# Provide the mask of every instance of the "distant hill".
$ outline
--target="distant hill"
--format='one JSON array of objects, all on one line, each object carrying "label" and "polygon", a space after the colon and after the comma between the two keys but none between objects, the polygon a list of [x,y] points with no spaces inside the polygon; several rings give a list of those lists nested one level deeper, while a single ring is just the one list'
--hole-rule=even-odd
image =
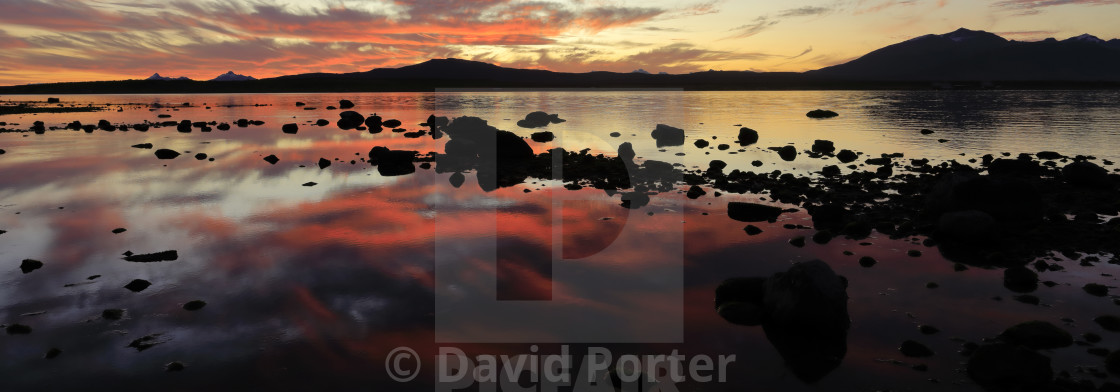
[{"label": "distant hill", "polygon": [[154,73],[154,74],[146,79],[144,80],[155,81],[171,81],[175,80],[180,81],[187,81],[192,80],[186,77],[166,77],[162,76],[158,73]]},{"label": "distant hill", "polygon": [[1051,39],[1035,42],[1009,41],[995,34],[963,28],[947,34],[922,36],[876,50],[850,62],[805,73],[816,78],[836,80],[882,81],[1120,81],[1120,40],[1105,41],[1087,34],[1061,41]]},{"label": "distant hill", "polygon": [[559,89],[589,88],[628,89],[743,90],[835,89],[1021,88],[1120,88],[1120,39],[1106,41],[1090,35],[1083,35],[1059,41],[1053,38],[1035,42],[1010,41],[992,33],[962,29],[945,34],[921,36],[876,50],[850,62],[803,73],[781,72],[763,73],[748,71],[711,71],[682,74],[651,74],[640,69],[629,73],[607,72],[564,73],[545,70],[509,68],[487,63],[460,59],[436,59],[397,68],[379,68],[361,72],[341,73],[311,73],[259,79],[229,72],[209,81],[194,81],[184,78],[166,78],[156,74],[146,80],[61,83],[0,87],[0,94],[133,93],[332,92],[395,91],[430,91],[442,89],[479,89],[502,88]]}]

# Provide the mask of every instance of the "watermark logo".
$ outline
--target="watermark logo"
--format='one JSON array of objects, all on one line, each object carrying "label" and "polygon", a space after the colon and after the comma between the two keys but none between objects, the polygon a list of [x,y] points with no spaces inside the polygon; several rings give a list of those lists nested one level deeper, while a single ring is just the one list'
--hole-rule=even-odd
[{"label": "watermark logo", "polygon": [[412,349],[408,347],[397,347],[388,354],[385,363],[385,369],[390,378],[395,381],[403,383],[411,381],[417,377],[422,366],[422,361],[418,354]]}]

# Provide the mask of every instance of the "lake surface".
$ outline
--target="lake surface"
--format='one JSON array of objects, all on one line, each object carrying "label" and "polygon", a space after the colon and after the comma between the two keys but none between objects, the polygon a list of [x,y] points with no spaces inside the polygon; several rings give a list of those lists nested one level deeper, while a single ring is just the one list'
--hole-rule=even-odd
[{"label": "lake surface", "polygon": [[[972,268],[961,271],[918,238],[890,239],[882,235],[794,247],[787,241],[812,230],[782,228],[785,224],[813,226],[805,212],[785,214],[776,223],[757,223],[764,233],[749,237],[727,214],[728,201],[771,201],[766,195],[728,194],[687,199],[682,191],[661,193],[640,210],[619,207],[619,196],[591,188],[567,190],[559,180],[541,179],[486,192],[469,172],[461,188],[449,184],[451,174],[422,169],[405,176],[384,176],[363,160],[373,146],[442,153],[445,140],[338,129],[338,100],[351,99],[359,112],[400,120],[410,132],[430,116],[476,116],[523,137],[544,129],[556,134],[555,142],[529,143],[537,154],[555,146],[613,156],[621,142],[632,142],[639,160],[661,160],[703,170],[713,158],[726,161],[731,169],[812,175],[836,159],[781,160],[770,148],[791,144],[804,151],[820,138],[871,157],[886,153],[964,163],[988,154],[1052,151],[1120,162],[1120,91],[974,91],[606,92],[596,91],[221,95],[61,95],[62,105],[111,104],[105,112],[0,116],[8,129],[29,129],[35,120],[60,129],[70,122],[127,124],[185,120],[227,123],[243,118],[265,123],[226,131],[177,133],[174,126],[124,132],[0,133],[0,260],[0,324],[30,325],[32,334],[0,336],[0,390],[67,389],[231,390],[252,389],[431,390],[439,347],[456,347],[472,355],[554,353],[570,342],[573,351],[605,346],[615,354],[736,355],[725,383],[684,382],[680,390],[980,390],[964,372],[961,341],[980,342],[1023,320],[1047,320],[1078,336],[1089,331],[1106,336],[1102,347],[1120,348],[1091,318],[1117,310],[1111,299],[1088,296],[1080,287],[1089,281],[1116,286],[1117,264],[1082,267],[1072,261],[1042,277],[1058,284],[1037,290],[1040,306],[1013,301],[1000,269]],[[792,374],[760,328],[729,324],[713,310],[714,289],[727,278],[770,275],[810,259],[820,259],[847,278],[851,327],[842,364],[817,383],[805,383]],[[1103,360],[1078,345],[1046,351],[1057,370],[1100,383],[1107,380],[1077,372],[1082,366],[1103,369]],[[419,379],[399,384],[386,375],[386,355],[401,345],[413,348],[424,360]],[[659,123],[685,129],[685,145],[658,148],[649,133]],[[539,129],[522,129],[515,124],[533,110],[554,113],[567,121]],[[153,263],[125,262],[123,252],[148,253],[177,249],[178,260]],[[905,340],[919,340],[937,354],[926,358],[904,358],[897,348]],[[717,150],[735,139],[741,125],[759,131],[758,145]],[[184,153],[174,160],[158,160],[149,149],[130,148],[142,142]],[[815,121],[804,114],[818,108],[835,110],[840,117]],[[45,267],[24,275],[18,267],[22,259],[42,260]],[[160,344],[141,351],[127,346],[146,335]],[[136,278],[153,283],[138,293],[122,287]],[[43,96],[2,96],[3,101],[44,101]],[[119,321],[101,317],[104,309],[125,309]],[[197,299],[208,303],[202,310],[185,311],[182,305]],[[164,365],[177,360],[187,366],[182,372],[165,372]],[[298,135],[280,132],[285,123],[299,123]],[[879,260],[872,269],[859,266],[862,255]],[[938,334],[919,334],[920,324],[937,326]],[[51,347],[63,350],[54,360],[42,358]],[[694,139],[709,139],[709,148],[694,147]],[[333,163],[320,170],[320,157]]]}]

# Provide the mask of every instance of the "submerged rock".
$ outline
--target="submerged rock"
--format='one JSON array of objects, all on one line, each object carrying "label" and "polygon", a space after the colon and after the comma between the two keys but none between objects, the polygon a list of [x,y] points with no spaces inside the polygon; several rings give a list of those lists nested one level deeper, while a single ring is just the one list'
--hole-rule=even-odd
[{"label": "submerged rock", "polygon": [[279,162],[279,158],[274,155],[269,155],[265,157],[262,159],[273,165]]},{"label": "submerged rock", "polygon": [[517,121],[517,126],[525,128],[533,128],[544,127],[550,124],[553,124],[565,122],[567,120],[560,119],[557,114],[551,114],[541,111],[536,111],[526,115],[524,119]]},{"label": "submerged rock", "polygon": [[138,292],[142,291],[151,286],[151,282],[141,279],[135,279],[123,287],[134,292]]},{"label": "submerged rock", "polygon": [[173,261],[178,259],[178,254],[176,250],[168,250],[160,252],[147,254],[134,254],[123,258],[124,260],[132,262],[139,262],[143,263],[154,262]]},{"label": "submerged rock", "polygon": [[10,335],[24,335],[32,333],[32,328],[26,325],[15,323],[17,324],[12,324],[5,327],[6,333]]},{"label": "submerged rock", "polygon": [[740,145],[745,146],[750,145],[756,143],[759,139],[758,132],[750,128],[742,127],[739,131],[737,141]]}]

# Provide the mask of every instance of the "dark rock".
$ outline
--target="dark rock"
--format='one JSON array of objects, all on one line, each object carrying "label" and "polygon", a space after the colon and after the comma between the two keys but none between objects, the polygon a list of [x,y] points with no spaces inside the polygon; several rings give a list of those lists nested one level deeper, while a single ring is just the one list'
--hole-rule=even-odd
[{"label": "dark rock", "polygon": [[768,321],[776,326],[805,331],[813,331],[823,334],[830,334],[848,330],[850,323],[847,308],[846,280],[836,275],[826,263],[818,260],[795,263],[787,272],[775,274],[766,281],[763,301],[768,317]]},{"label": "dark rock", "polygon": [[165,339],[161,339],[162,334],[150,334],[134,340],[126,347],[130,348],[134,348],[138,351],[144,351],[153,347],[160,344],[166,343],[168,341]]},{"label": "dark rock", "polygon": [[750,128],[742,127],[739,131],[737,141],[740,145],[745,146],[750,145],[755,143],[759,140],[759,136],[758,132]]},{"label": "dark rock", "polygon": [[621,135],[621,133],[617,132],[612,132],[608,135],[611,137],[620,137]]},{"label": "dark rock", "polygon": [[453,187],[458,188],[465,182],[465,176],[459,172],[454,172],[449,178],[449,182]]},{"label": "dark rock", "polygon": [[335,124],[341,129],[346,130],[354,129],[364,124],[366,120],[364,116],[357,112],[353,111],[344,111],[339,114],[340,118]]},{"label": "dark rock", "polygon": [[627,162],[632,162],[636,155],[630,142],[625,142],[620,144],[618,148],[618,157]]},{"label": "dark rock", "polygon": [[31,259],[23,259],[19,268],[20,268],[23,273],[26,274],[43,267],[44,263],[40,261]]},{"label": "dark rock", "polygon": [[324,158],[320,158],[317,163],[317,164],[320,169],[324,169],[330,166],[331,166],[331,161]]},{"label": "dark rock", "polygon": [[539,132],[531,134],[531,140],[540,143],[550,142],[550,141],[554,140],[554,133],[547,131]]},{"label": "dark rock", "polygon": [[717,313],[726,320],[734,324],[752,326],[760,325],[766,318],[763,301],[767,278],[757,277],[750,278],[734,278],[726,280],[717,287],[715,301]]},{"label": "dark rock", "polygon": [[934,133],[934,131],[927,129],[921,129],[920,132],[923,135],[929,135]]},{"label": "dark rock", "polygon": [[826,177],[836,177],[841,175],[841,170],[838,166],[834,165],[829,165],[822,167],[822,171],[821,174]]},{"label": "dark rock", "polygon": [[651,132],[651,136],[656,140],[657,147],[683,145],[685,140],[685,133],[683,129],[678,128],[662,124],[657,124],[656,128]]},{"label": "dark rock", "polygon": [[133,148],[146,149],[152,149],[154,146],[150,143],[141,143],[143,144],[138,144],[130,146]]},{"label": "dark rock", "polygon": [[307,187],[311,187],[317,185],[319,184],[315,182],[314,182],[307,182],[301,185]]},{"label": "dark rock", "polygon": [[282,127],[282,132],[286,134],[297,134],[298,132],[298,124],[292,123],[288,123],[290,124],[284,124]]},{"label": "dark rock", "polygon": [[182,120],[177,126],[177,131],[181,133],[188,133],[192,131],[192,122],[189,120]]},{"label": "dark rock", "polygon": [[561,123],[567,120],[560,119],[557,114],[551,114],[541,111],[536,111],[526,115],[524,119],[517,121],[517,126],[525,128],[537,128],[546,126],[550,124]]},{"label": "dark rock", "polygon": [[703,139],[697,139],[694,143],[695,146],[699,148],[707,148],[710,144],[707,140]]},{"label": "dark rock", "polygon": [[728,216],[735,220],[745,222],[750,222],[775,221],[783,212],[782,208],[766,205],[744,202],[729,202],[728,207]]},{"label": "dark rock", "polygon": [[151,262],[173,261],[178,259],[178,255],[176,250],[168,250],[160,252],[148,254],[135,254],[122,258],[125,260],[131,262],[140,262],[144,263]]},{"label": "dark rock", "polygon": [[730,145],[726,144],[718,144],[717,146],[717,150],[722,151],[724,151],[730,149]]},{"label": "dark rock", "polygon": [[177,372],[185,370],[185,365],[180,362],[175,361],[168,363],[164,366],[166,372]]},{"label": "dark rock", "polygon": [[396,176],[415,173],[415,166],[413,162],[418,152],[409,150],[391,150],[385,147],[377,146],[372,148],[368,155],[370,164],[377,166],[379,174],[383,176]]},{"label": "dark rock", "polygon": [[965,211],[956,211],[943,214],[937,221],[937,228],[936,232],[940,238],[951,239],[968,243],[979,243],[989,240],[992,236],[996,223],[995,219],[986,213],[975,210],[969,210]]},{"label": "dark rock", "polygon": [[1033,349],[1052,349],[1056,348],[1067,347],[1073,344],[1073,339],[1070,333],[1050,323],[1043,321],[1028,321],[1016,325],[1009,328],[1000,334],[1000,338],[1009,343],[1020,345]]},{"label": "dark rock", "polygon": [[1120,332],[1120,317],[1112,315],[1103,315],[1095,318],[1092,320],[1104,329],[1111,332]]},{"label": "dark rock", "polygon": [[124,232],[128,230],[124,228],[117,228],[110,231],[114,234],[119,234]]},{"label": "dark rock", "polygon": [[104,309],[101,315],[103,319],[115,321],[115,320],[119,320],[123,317],[124,313],[124,309]]},{"label": "dark rock", "polygon": [[188,302],[183,305],[183,309],[190,311],[196,311],[201,309],[208,304],[204,301],[198,300],[194,300]]},{"label": "dark rock", "polygon": [[7,325],[5,329],[7,334],[12,335],[24,335],[32,333],[32,328],[26,325],[20,324],[15,324]]},{"label": "dark rock", "polygon": [[788,145],[782,147],[778,149],[778,153],[781,158],[786,161],[793,161],[798,154],[797,149],[793,146]]},{"label": "dark rock", "polygon": [[909,250],[908,249],[907,254],[909,257],[920,257],[922,254],[923,253],[919,250]]},{"label": "dark rock", "polygon": [[208,157],[208,155],[204,153],[199,153],[195,155],[195,159],[198,160],[206,160]]},{"label": "dark rock", "polygon": [[279,158],[274,155],[270,155],[265,157],[262,159],[273,165],[279,162]]},{"label": "dark rock", "polygon": [[967,373],[979,386],[992,391],[1019,391],[1036,390],[1051,382],[1054,377],[1049,358],[1023,347],[1004,343],[996,343],[979,347],[972,355],[967,364]]},{"label": "dark rock", "polygon": [[818,153],[827,154],[831,153],[835,151],[834,142],[827,140],[815,140],[812,146],[811,151]]},{"label": "dark rock", "polygon": [[145,280],[139,279],[135,279],[123,287],[134,292],[139,292],[144,290],[150,286],[151,282]]},{"label": "dark rock", "polygon": [[854,152],[850,150],[844,149],[836,154],[837,159],[842,163],[850,163],[858,159],[858,155]]},{"label": "dark rock", "polygon": [[339,101],[339,103],[338,107],[341,109],[350,109],[354,107],[355,106],[353,102],[349,100],[343,99]]},{"label": "dark rock", "polygon": [[155,151],[155,156],[159,159],[164,160],[169,159],[173,159],[181,155],[179,152],[173,150],[167,149],[160,149]]},{"label": "dark rock", "polygon": [[53,359],[61,355],[62,352],[63,351],[57,348],[51,348],[44,354],[43,358],[48,360]]},{"label": "dark rock", "polygon": [[227,131],[231,129],[231,125],[227,123],[221,123],[217,125],[216,128],[221,131]]},{"label": "dark rock", "polygon": [[1102,297],[1108,295],[1109,289],[1107,286],[1099,284],[1093,283],[1089,283],[1083,286],[1083,290],[1088,293],[1095,296]]},{"label": "dark rock", "polygon": [[1009,267],[1004,272],[1004,286],[1010,290],[1015,292],[1024,293],[1032,292],[1037,289],[1039,280],[1037,273],[1023,266]]},{"label": "dark rock", "polygon": [[1050,160],[1055,160],[1063,158],[1062,154],[1052,151],[1041,151],[1036,154],[1037,159]]},{"label": "dark rock", "polygon": [[941,331],[937,328],[933,326],[927,325],[919,325],[918,328],[920,333],[924,334],[925,335],[931,335],[937,333]]},{"label": "dark rock", "polygon": [[804,236],[798,236],[793,238],[788,241],[792,246],[799,248],[801,248],[805,246],[805,242],[806,240]]},{"label": "dark rock", "polygon": [[1062,169],[1062,175],[1065,180],[1072,185],[1080,187],[1093,188],[1108,188],[1112,186],[1112,182],[1109,177],[1107,170],[1090,162],[1084,161],[1080,161],[1069,164]]},{"label": "dark rock", "polygon": [[329,125],[330,123],[328,120],[324,119],[318,119],[314,124],[321,127]]},{"label": "dark rock", "polygon": [[806,114],[806,117],[819,119],[824,118],[830,118],[838,116],[839,114],[833,111],[829,110],[816,109],[811,111]]},{"label": "dark rock", "polygon": [[761,229],[756,226],[752,225],[747,225],[744,229],[744,230],[748,235],[753,236],[759,234],[763,232]]},{"label": "dark rock", "polygon": [[685,195],[690,199],[696,199],[706,194],[704,190],[698,186],[692,185]]},{"label": "dark rock", "polygon": [[862,267],[869,268],[877,264],[877,261],[872,257],[868,256],[864,256],[859,259],[859,263]]},{"label": "dark rock", "polygon": [[401,121],[394,119],[389,119],[382,122],[382,126],[388,128],[396,128],[401,126]]},{"label": "dark rock", "polygon": [[926,346],[918,342],[911,340],[907,340],[902,343],[898,349],[904,355],[908,357],[928,357],[934,355],[934,352]]}]

